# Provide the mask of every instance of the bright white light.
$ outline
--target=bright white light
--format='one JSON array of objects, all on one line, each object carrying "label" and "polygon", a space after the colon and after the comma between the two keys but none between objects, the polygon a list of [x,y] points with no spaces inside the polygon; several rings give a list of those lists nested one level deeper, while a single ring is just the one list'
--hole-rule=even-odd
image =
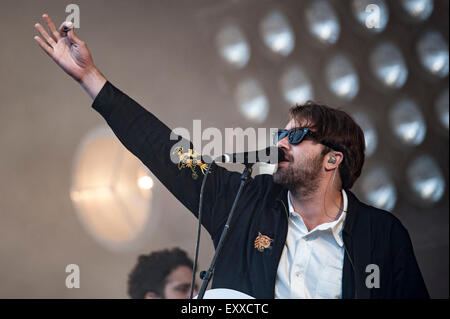
[{"label": "bright white light", "polygon": [[268,114],[269,108],[269,104],[268,100],[263,91],[263,90],[257,81],[253,79],[248,79],[239,84],[236,93],[235,98],[240,111],[248,120],[255,122],[260,123],[264,122]]},{"label": "bright white light", "polygon": [[274,52],[283,56],[288,56],[293,50],[295,46],[295,38],[294,33],[292,29],[289,24],[285,15],[278,11],[271,11],[262,21],[260,27],[260,31],[264,42],[266,46]]},{"label": "bright white light", "polygon": [[401,3],[404,9],[409,15],[415,19],[422,21],[427,19],[431,14],[433,10],[434,6],[434,1],[432,0],[402,0]]},{"label": "bright white light", "polygon": [[304,103],[308,100],[313,99],[313,88],[311,83],[309,79],[306,74],[300,66],[293,66],[284,72],[281,78],[281,90],[283,93],[284,99],[291,105]]},{"label": "bright white light", "polygon": [[407,169],[407,177],[411,188],[416,195],[426,203],[433,203],[439,201],[444,193],[445,187],[445,181],[439,167],[433,159],[428,155],[423,155],[414,159]]},{"label": "bright white light", "polygon": [[396,136],[405,144],[417,146],[422,143],[425,137],[427,128],[421,111],[415,102],[410,99],[402,99],[390,110],[389,117],[391,128]]},{"label": "bright white light", "polygon": [[154,184],[152,178],[149,176],[143,176],[138,179],[138,186],[143,189],[145,189],[147,190],[152,188]]},{"label": "bright white light", "polygon": [[334,44],[338,40],[340,32],[340,25],[336,14],[333,9],[327,1],[322,0],[312,2],[310,6],[306,10],[305,14],[307,22],[308,27],[311,34],[321,42],[327,44]]},{"label": "bright white light", "polygon": [[390,211],[394,208],[397,198],[397,192],[394,184],[388,172],[382,167],[376,167],[365,172],[362,177],[361,184],[361,189],[363,193],[364,198],[368,201],[369,204],[381,209],[385,210]]},{"label": "bright white light", "polygon": [[370,57],[370,64],[372,71],[381,83],[388,87],[395,88],[401,88],[406,82],[408,75],[408,70],[403,57],[398,47],[391,43],[384,43],[375,48]]},{"label": "bright white light", "polygon": [[449,72],[449,56],[448,45],[440,33],[436,31],[427,31],[419,40],[417,46],[417,50],[422,66],[433,75],[443,78],[447,76]]},{"label": "bright white light", "polygon": [[227,62],[231,65],[239,69],[244,67],[248,62],[250,58],[250,47],[247,42],[242,32],[237,26],[233,25],[229,25],[219,30],[221,31],[217,34],[216,41],[220,56]]},{"label": "bright white light", "polygon": [[359,90],[359,78],[353,65],[345,56],[341,55],[337,55],[330,60],[326,67],[325,71],[328,88],[337,96],[347,100],[352,100],[357,94]]}]

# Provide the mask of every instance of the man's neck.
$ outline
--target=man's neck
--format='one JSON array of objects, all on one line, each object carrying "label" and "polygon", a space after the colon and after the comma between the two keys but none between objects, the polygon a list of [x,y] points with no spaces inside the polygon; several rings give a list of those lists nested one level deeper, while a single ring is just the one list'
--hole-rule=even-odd
[{"label": "man's neck", "polygon": [[327,185],[318,188],[315,192],[309,194],[305,194],[297,190],[289,192],[290,200],[295,212],[301,216],[308,230],[309,231],[321,224],[331,222],[338,219],[341,215],[343,203],[342,192],[336,188],[332,188],[331,192],[332,198],[330,195],[330,189]]}]

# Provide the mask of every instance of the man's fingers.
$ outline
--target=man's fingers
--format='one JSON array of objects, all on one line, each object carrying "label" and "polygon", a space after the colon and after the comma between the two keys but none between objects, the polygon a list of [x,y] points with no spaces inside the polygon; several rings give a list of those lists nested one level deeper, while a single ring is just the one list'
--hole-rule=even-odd
[{"label": "man's fingers", "polygon": [[78,38],[74,31],[74,24],[70,21],[67,21],[63,22],[58,30],[62,38],[67,36],[67,37],[72,44],[82,44],[82,43],[81,39]]},{"label": "man's fingers", "polygon": [[58,30],[59,34],[64,37],[65,36],[67,36],[67,33],[68,29],[72,28],[73,24],[72,22],[68,21],[64,21],[60,26]]},{"label": "man's fingers", "polygon": [[42,36],[52,48],[56,46],[56,43],[54,39],[48,35],[48,34],[44,28],[38,22],[36,25],[35,23],[35,28],[39,31]]},{"label": "man's fingers", "polygon": [[57,31],[55,26],[53,22],[50,17],[46,14],[45,14],[42,16],[45,21],[47,24],[50,31],[50,33],[55,42],[56,42],[60,39],[60,35],[58,31]]},{"label": "man's fingers", "polygon": [[78,38],[74,31],[74,28],[72,28],[67,32],[68,36],[68,37],[71,43],[74,43],[82,46],[83,42],[80,38]]},{"label": "man's fingers", "polygon": [[83,41],[75,34],[74,27],[73,23],[71,23],[70,27],[69,25],[69,30],[67,31],[66,32],[70,42],[75,44],[82,45],[83,43]]},{"label": "man's fingers", "polygon": [[34,38],[42,49],[51,57],[53,58],[53,48],[51,47],[44,41],[38,36],[35,36]]}]

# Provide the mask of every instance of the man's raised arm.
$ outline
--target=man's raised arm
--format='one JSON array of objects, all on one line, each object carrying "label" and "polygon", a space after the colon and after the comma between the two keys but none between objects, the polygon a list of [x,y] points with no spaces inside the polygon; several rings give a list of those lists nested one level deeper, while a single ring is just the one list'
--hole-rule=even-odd
[{"label": "man's raised arm", "polygon": [[[90,53],[85,43],[76,36],[70,22],[64,22],[58,32],[49,16],[44,13],[43,17],[47,24],[50,31],[50,36],[40,24],[34,25],[44,39],[37,36],[35,38],[39,45],[64,71],[81,84],[94,101],[92,106],[106,121],[117,137],[127,149],[143,162],[177,199],[196,215],[198,210],[198,202],[201,185],[207,166],[200,155],[195,152],[191,142],[184,139],[180,136],[175,136],[169,128],[151,113],[108,81],[95,67]],[[211,174],[205,194],[204,207],[205,212],[202,223],[211,235],[219,231],[226,220],[226,216],[218,213],[213,213],[213,206],[217,204],[216,197],[219,193],[227,191],[230,185],[236,189],[240,181],[240,174],[230,172],[212,163]],[[67,32],[64,28],[71,28]]]}]

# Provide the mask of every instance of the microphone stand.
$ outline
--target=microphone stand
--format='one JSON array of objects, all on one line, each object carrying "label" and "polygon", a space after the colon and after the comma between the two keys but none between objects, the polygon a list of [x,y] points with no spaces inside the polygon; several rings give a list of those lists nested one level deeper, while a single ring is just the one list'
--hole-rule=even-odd
[{"label": "microphone stand", "polygon": [[212,277],[215,268],[216,262],[228,233],[230,227],[230,223],[236,208],[237,204],[242,192],[244,186],[249,176],[251,176],[253,164],[246,164],[245,168],[241,176],[241,180],[238,191],[236,195],[225,225],[223,230],[218,244],[212,259],[209,269],[200,273],[200,278],[203,280],[202,285],[198,294],[197,299],[203,299],[206,289]]}]

